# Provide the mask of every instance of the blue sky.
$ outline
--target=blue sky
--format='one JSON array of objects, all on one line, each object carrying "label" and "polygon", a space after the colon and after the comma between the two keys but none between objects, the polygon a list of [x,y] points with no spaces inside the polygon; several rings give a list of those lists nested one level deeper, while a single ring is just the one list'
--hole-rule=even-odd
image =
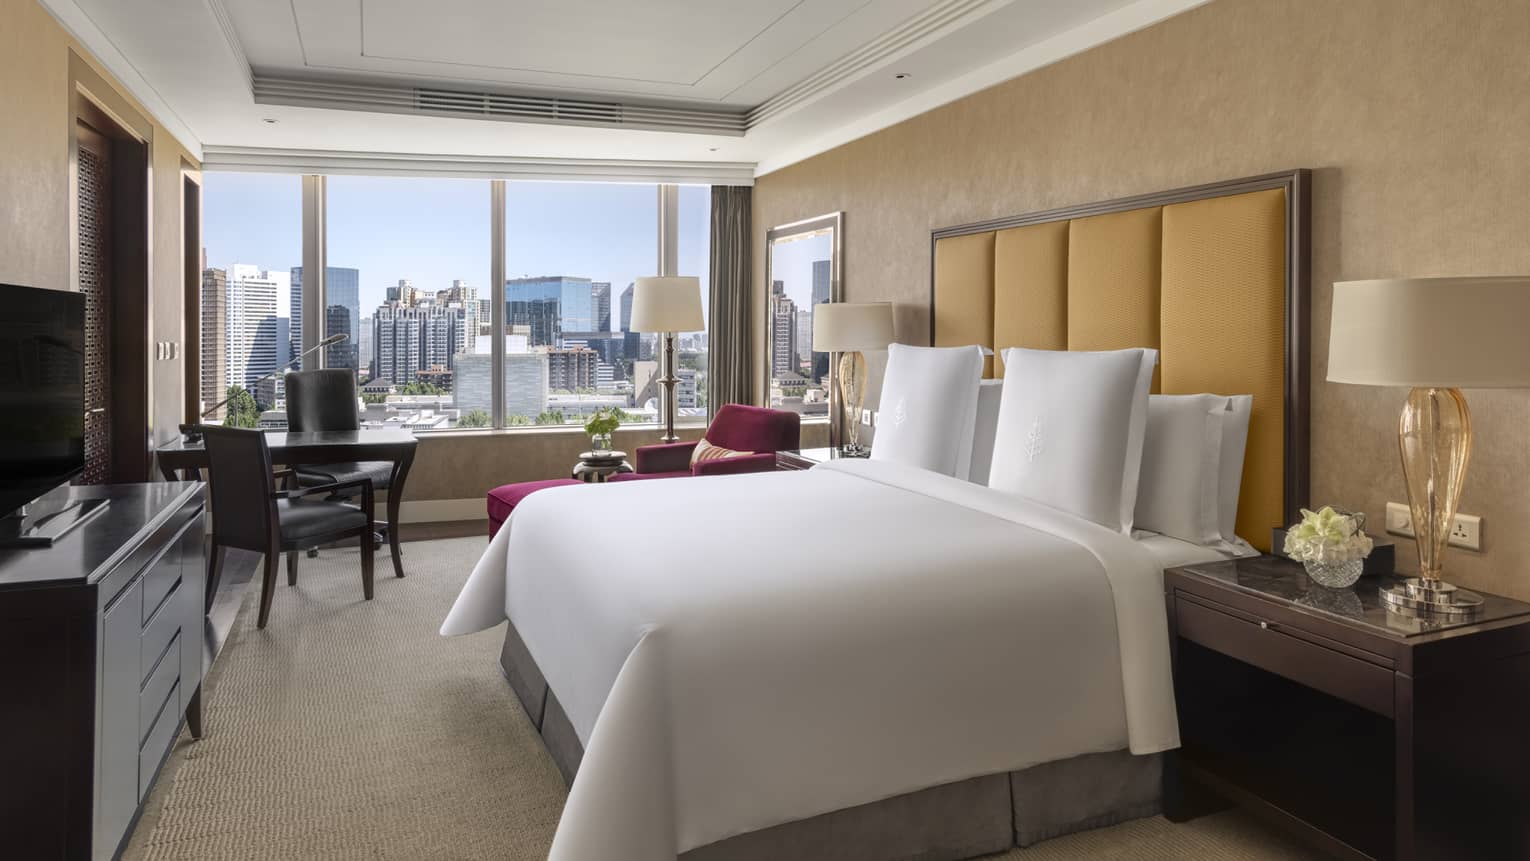
[{"label": "blue sky", "polygon": [[[465,279],[486,298],[489,279],[489,183],[484,180],[460,180],[333,176],[327,182],[328,265],[359,269],[363,317],[382,302],[385,289],[403,277],[430,291],[447,288],[453,279]],[[657,194],[654,186],[601,183],[554,183],[512,181],[507,186],[507,278],[528,275],[573,275],[613,283],[613,326],[621,292],[633,278],[657,273]],[[224,268],[237,262],[282,271],[301,264],[301,193],[298,175],[208,173],[203,180],[204,240],[208,266]],[[708,279],[710,190],[704,186],[681,186],[679,273],[701,277],[704,297]],[[281,296],[279,313],[287,314],[287,296]]]}]

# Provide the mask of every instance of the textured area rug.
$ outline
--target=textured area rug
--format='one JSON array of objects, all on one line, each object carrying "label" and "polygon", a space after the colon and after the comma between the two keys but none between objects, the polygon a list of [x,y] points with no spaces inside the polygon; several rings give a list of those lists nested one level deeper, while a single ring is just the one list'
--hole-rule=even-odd
[{"label": "textured area rug", "polygon": [[[404,580],[393,578],[384,554],[379,560],[375,601],[363,602],[356,550],[325,550],[318,559],[301,559],[298,586],[287,587],[283,571],[267,630],[255,629],[254,584],[207,684],[205,738],[194,742],[182,734],[124,857],[133,861],[237,859],[544,859],[566,794],[560,777],[497,667],[501,630],[449,640],[435,633],[485,543],[480,537],[406,543]],[[1221,814],[1178,826],[1157,817],[1055,840],[995,857],[1020,861],[1067,859],[1211,859],[1283,861],[1310,857],[1240,814]]]}]

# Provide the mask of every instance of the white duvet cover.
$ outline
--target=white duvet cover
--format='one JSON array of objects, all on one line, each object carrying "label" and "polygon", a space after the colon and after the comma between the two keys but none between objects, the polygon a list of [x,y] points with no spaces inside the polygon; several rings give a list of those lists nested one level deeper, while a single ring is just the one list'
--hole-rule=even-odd
[{"label": "white duvet cover", "polygon": [[479,631],[510,617],[587,748],[552,845],[553,859],[662,859],[734,835],[958,780],[1125,746],[1142,755],[1178,746],[1160,568],[1133,540],[1095,524],[962,480],[890,463],[840,460],[811,470],[558,488],[541,491],[522,502],[473,571],[442,629],[443,636]]}]

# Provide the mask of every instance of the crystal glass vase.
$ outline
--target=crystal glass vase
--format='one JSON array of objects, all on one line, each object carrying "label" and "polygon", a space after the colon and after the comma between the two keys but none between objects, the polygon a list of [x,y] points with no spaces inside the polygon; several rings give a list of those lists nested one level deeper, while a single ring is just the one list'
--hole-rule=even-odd
[{"label": "crystal glass vase", "polygon": [[1319,585],[1330,588],[1346,588],[1353,585],[1361,576],[1364,564],[1363,560],[1352,560],[1343,562],[1320,562],[1308,561],[1303,564],[1310,578]]},{"label": "crystal glass vase", "polygon": [[612,450],[612,434],[594,434],[590,436],[592,452],[600,453]]}]

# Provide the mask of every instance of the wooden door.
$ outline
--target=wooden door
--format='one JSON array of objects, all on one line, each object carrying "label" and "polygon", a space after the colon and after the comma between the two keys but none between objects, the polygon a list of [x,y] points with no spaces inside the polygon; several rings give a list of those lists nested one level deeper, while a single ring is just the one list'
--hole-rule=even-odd
[{"label": "wooden door", "polygon": [[113,268],[112,181],[112,147],[108,139],[84,123],[78,123],[77,195],[79,288],[85,295],[84,424],[85,465],[79,484],[102,484],[110,481],[112,448],[110,401],[110,305]]}]

